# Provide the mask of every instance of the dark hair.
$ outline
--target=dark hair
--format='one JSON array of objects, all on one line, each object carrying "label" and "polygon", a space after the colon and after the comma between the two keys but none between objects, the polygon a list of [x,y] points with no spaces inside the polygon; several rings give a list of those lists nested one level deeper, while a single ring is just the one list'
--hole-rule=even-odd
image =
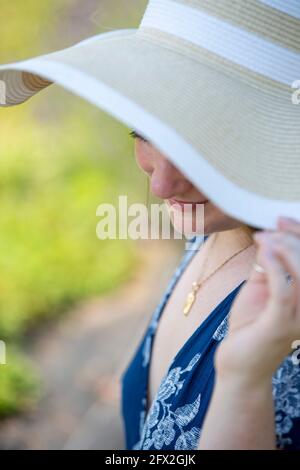
[{"label": "dark hair", "polygon": [[253,233],[257,231],[259,232],[263,230],[264,230],[264,229],[249,225],[245,224],[244,226],[247,231],[252,235],[255,234]]}]

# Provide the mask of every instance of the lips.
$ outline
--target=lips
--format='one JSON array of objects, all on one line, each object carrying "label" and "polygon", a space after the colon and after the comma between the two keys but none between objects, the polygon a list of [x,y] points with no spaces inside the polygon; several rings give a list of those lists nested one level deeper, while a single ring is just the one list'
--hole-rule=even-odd
[{"label": "lips", "polygon": [[204,204],[210,201],[206,200],[198,201],[184,201],[173,199],[168,199],[168,201],[171,205],[175,205],[176,204],[181,206],[182,207],[186,206],[188,203],[188,205],[192,205],[193,207],[199,204]]}]

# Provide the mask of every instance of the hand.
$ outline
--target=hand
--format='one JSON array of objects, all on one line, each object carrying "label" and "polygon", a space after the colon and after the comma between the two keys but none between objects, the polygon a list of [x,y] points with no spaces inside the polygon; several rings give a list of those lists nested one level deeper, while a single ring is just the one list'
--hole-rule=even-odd
[{"label": "hand", "polygon": [[[224,377],[230,376],[249,383],[257,383],[269,381],[286,356],[292,351],[292,342],[300,338],[300,223],[287,219],[280,218],[277,225],[278,231],[266,231],[254,235],[257,246],[256,262],[266,270],[263,274],[253,270],[249,278],[239,292],[232,305],[229,321],[229,329],[227,337],[222,341],[216,353],[215,362],[217,373]],[[286,278],[287,272],[292,276],[293,282],[289,284]]]}]

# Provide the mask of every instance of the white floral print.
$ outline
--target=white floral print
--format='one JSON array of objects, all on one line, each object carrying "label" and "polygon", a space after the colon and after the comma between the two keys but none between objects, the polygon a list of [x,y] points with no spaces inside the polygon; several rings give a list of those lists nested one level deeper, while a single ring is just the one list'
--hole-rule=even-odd
[{"label": "white floral print", "polygon": [[163,420],[162,420],[158,423],[157,427],[153,433],[152,436],[154,443],[154,445],[156,449],[161,449],[163,445],[163,444],[168,445],[172,442],[175,436],[174,423],[174,422],[170,416],[168,416]]},{"label": "white floral print", "polygon": [[200,429],[196,427],[194,427],[190,430],[185,432],[179,436],[176,442],[176,449],[179,450],[184,450],[188,449],[192,450],[197,448],[198,442],[200,438]]},{"label": "white floral print", "polygon": [[228,320],[229,314],[227,314],[223,321],[222,321],[218,327],[215,331],[213,335],[213,339],[217,340],[215,341],[220,341],[226,336],[228,332],[229,324]]},{"label": "white floral print", "polygon": [[193,421],[199,410],[201,399],[201,393],[197,396],[193,403],[186,404],[172,411],[172,397],[177,395],[183,387],[187,374],[191,371],[201,357],[198,352],[191,360],[186,368],[178,367],[171,368],[161,383],[155,399],[150,409],[144,425],[140,440],[134,447],[135,450],[140,449],[146,450],[152,447],[158,450],[171,444],[177,438],[173,445],[175,450],[192,449],[196,448],[200,433],[200,429],[194,426],[189,430],[184,429]]},{"label": "white floral print", "polygon": [[276,417],[275,420],[277,440],[277,446],[284,449],[284,446],[293,444],[291,438],[285,435],[291,431],[296,418],[300,418],[300,370],[299,365],[294,364],[291,356],[289,354],[283,362],[274,375],[272,380],[273,388],[273,395],[275,406]]}]

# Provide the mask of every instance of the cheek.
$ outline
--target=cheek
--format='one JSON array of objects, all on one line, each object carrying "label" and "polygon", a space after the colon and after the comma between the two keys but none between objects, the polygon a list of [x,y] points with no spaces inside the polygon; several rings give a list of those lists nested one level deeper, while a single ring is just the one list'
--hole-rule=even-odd
[{"label": "cheek", "polygon": [[147,173],[152,173],[153,169],[152,162],[151,164],[151,160],[149,157],[149,152],[144,151],[140,148],[140,144],[136,143],[136,149],[135,153],[136,159],[137,164],[141,170]]}]

